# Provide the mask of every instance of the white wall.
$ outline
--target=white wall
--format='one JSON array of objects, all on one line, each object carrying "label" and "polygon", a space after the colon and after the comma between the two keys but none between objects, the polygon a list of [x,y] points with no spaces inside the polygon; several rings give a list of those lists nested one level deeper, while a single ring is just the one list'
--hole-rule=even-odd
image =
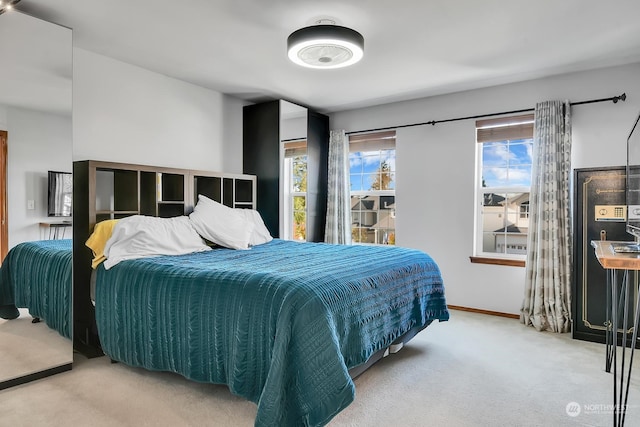
[{"label": "white wall", "polygon": [[232,97],[87,51],[74,47],[73,112],[73,160],[89,159],[228,172],[240,172],[242,167],[242,102]]},{"label": "white wall", "polygon": [[0,129],[2,130],[6,130],[7,128],[7,118],[8,106],[0,104]]},{"label": "white wall", "polygon": [[[524,292],[524,268],[469,263],[473,248],[475,151],[475,120],[397,129],[397,244],[426,251],[439,263],[443,274],[449,304],[515,314],[519,313]],[[331,116],[331,128],[352,131],[535,107],[536,102],[555,99],[575,101],[604,98],[627,93],[627,102],[591,104],[573,107],[573,145],[572,160],[574,168],[609,166],[623,166],[626,162],[626,138],[640,109],[640,64],[563,75],[521,83],[336,113]]]},{"label": "white wall", "polygon": [[280,136],[283,141],[294,139],[306,139],[307,135],[308,119],[306,113],[303,117],[285,118],[281,118],[280,127]]},{"label": "white wall", "polygon": [[[8,131],[8,164],[7,171],[9,248],[21,242],[48,238],[48,230],[40,228],[38,223],[53,220],[47,217],[47,171],[51,170],[72,172],[71,117],[12,107],[4,107],[6,124],[0,126]],[[27,200],[34,200],[34,210],[27,209]],[[66,237],[71,237],[70,228],[66,233]]]},{"label": "white wall", "polygon": [[243,173],[243,107],[249,103],[231,96],[225,95],[223,103],[224,107],[223,112],[223,153],[222,157],[223,161],[221,171],[231,173]]},{"label": "white wall", "polygon": [[[46,220],[46,170],[72,171],[71,161],[89,159],[241,173],[242,169],[242,111],[243,101],[226,95],[80,49],[74,47],[73,114],[73,125],[70,118],[0,106],[0,127],[9,130],[8,196],[9,200],[9,243],[11,247],[22,241],[47,238],[37,223]],[[27,200],[35,200],[35,210],[27,210]]]},{"label": "white wall", "polygon": [[[92,159],[233,172],[242,172],[242,101],[231,97],[74,47],[74,89],[73,160]],[[468,257],[472,254],[474,173],[475,163],[474,120],[444,124],[399,129],[397,140],[398,220],[397,244],[428,251],[441,266],[448,290],[448,302],[452,304],[511,313],[519,313],[523,292],[524,268],[471,264]],[[626,158],[624,142],[634,117],[640,109],[640,64],[572,74],[544,79],[333,114],[330,121],[333,129],[359,130],[531,107],[537,102],[550,99],[567,99],[574,101],[607,97],[627,92],[628,101],[614,105],[610,103],[580,106],[573,108],[573,163],[576,168],[601,166],[624,165]]]}]

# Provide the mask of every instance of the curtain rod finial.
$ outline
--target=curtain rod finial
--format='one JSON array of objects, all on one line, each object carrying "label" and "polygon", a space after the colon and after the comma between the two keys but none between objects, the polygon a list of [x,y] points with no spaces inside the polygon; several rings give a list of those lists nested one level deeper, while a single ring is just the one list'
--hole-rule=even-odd
[{"label": "curtain rod finial", "polygon": [[612,103],[617,103],[619,100],[626,101],[626,93],[624,93],[619,96],[613,97],[612,101],[614,102]]}]

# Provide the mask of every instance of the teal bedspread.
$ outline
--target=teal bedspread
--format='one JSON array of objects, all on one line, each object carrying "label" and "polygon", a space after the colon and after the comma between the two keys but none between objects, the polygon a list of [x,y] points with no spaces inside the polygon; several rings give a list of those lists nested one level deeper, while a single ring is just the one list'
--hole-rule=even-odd
[{"label": "teal bedspread", "polygon": [[64,337],[71,338],[72,266],[72,240],[47,240],[20,243],[11,249],[8,253],[0,268],[0,317],[7,319],[12,319],[18,316],[18,308],[28,308],[31,316],[40,318],[50,327],[56,330]]},{"label": "teal bedspread", "polygon": [[255,426],[322,426],[354,400],[355,388],[347,370],[365,362],[376,351],[386,347],[409,329],[448,319],[441,274],[435,262],[423,252],[390,246],[346,246],[317,243],[300,243],[275,239],[271,242],[246,251],[222,249],[181,256],[167,256],[122,262],[108,271],[100,266],[97,273],[96,318],[102,349],[112,359],[153,370],[174,371],[196,381],[226,384],[232,392],[258,404]]}]

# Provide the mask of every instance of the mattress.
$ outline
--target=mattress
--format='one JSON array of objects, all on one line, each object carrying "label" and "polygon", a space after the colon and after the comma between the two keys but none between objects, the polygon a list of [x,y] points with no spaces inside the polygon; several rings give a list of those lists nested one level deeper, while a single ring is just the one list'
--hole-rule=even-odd
[{"label": "mattress", "polygon": [[11,319],[18,316],[18,308],[27,308],[31,316],[39,318],[45,322],[49,327],[58,331],[62,336],[70,338],[72,325],[71,309],[72,293],[72,243],[70,239],[25,242],[18,244],[9,251],[0,268],[0,317]]},{"label": "mattress", "polygon": [[420,328],[435,320],[444,321],[449,319],[441,275],[436,263],[424,252],[391,246],[349,246],[275,240],[248,250],[221,249],[180,256],[166,256],[124,261],[108,270],[100,265],[96,275],[96,320],[102,349],[112,359],[153,370],[176,372],[196,381],[226,384],[233,393],[244,397],[258,404],[256,426],[324,425],[355,398],[355,388],[348,370],[366,362],[370,356],[413,328]]}]

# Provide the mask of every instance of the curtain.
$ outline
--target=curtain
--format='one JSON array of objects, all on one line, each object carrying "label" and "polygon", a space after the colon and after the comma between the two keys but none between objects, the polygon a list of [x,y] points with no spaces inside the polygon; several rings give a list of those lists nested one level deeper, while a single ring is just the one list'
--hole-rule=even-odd
[{"label": "curtain", "polygon": [[325,231],[325,242],[339,244],[351,244],[351,225],[349,169],[349,142],[344,130],[332,130],[330,134],[329,149],[328,172],[327,215]]},{"label": "curtain", "polygon": [[525,295],[520,318],[522,323],[533,326],[540,331],[567,332],[571,330],[570,300],[571,264],[570,170],[571,140],[570,105],[567,101],[547,101],[536,104],[535,113],[532,176],[530,199],[530,212],[525,279]]}]

